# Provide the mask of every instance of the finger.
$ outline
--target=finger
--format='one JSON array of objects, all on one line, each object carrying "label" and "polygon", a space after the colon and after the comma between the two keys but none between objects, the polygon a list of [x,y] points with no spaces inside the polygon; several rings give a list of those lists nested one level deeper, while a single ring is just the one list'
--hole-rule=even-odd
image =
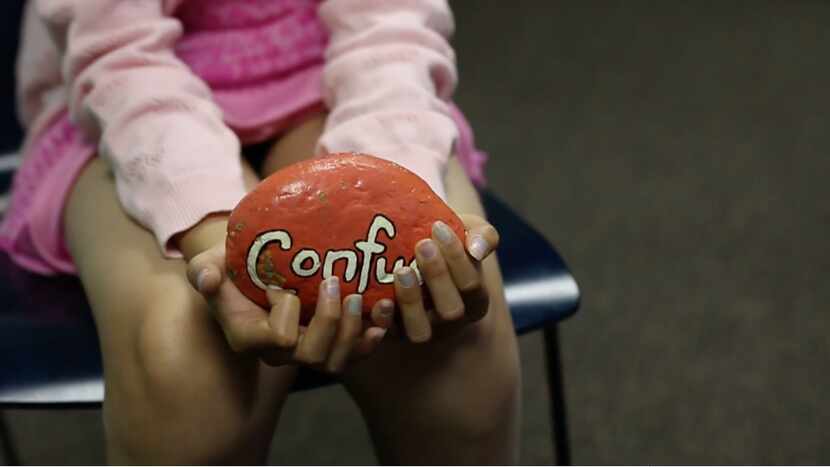
[{"label": "finger", "polygon": [[298,342],[299,336],[299,325],[301,305],[299,298],[295,295],[284,291],[270,290],[266,291],[269,302],[271,305],[271,311],[269,315],[269,321],[273,334],[275,343],[278,348],[293,353],[294,349]]},{"label": "finger", "polygon": [[267,313],[257,305],[248,299],[230,282],[224,280],[219,287],[213,307],[215,316],[226,337],[228,344],[234,352],[243,353],[273,347],[273,336]]},{"label": "finger", "polygon": [[319,289],[318,300],[315,313],[306,331],[301,338],[294,357],[301,363],[312,365],[324,363],[336,335],[341,315],[340,293],[339,280],[337,276],[333,276],[321,282]]},{"label": "finger", "polygon": [[225,257],[225,245],[223,243],[205,251],[196,256],[188,263],[187,272],[187,276],[189,281],[194,288],[202,294],[211,295],[216,293],[222,280],[223,276]]},{"label": "finger", "polygon": [[432,236],[439,246],[440,250],[449,270],[455,285],[460,291],[470,290],[477,287],[480,279],[480,274],[477,267],[473,263],[467,253],[463,244],[456,234],[443,222],[438,221],[433,224],[432,231]]},{"label": "finger", "polygon": [[326,370],[332,373],[338,373],[342,371],[348,358],[362,331],[362,296],[358,294],[353,294],[346,297],[343,303],[343,313],[334,343],[326,364]]},{"label": "finger", "polygon": [[428,341],[431,337],[432,332],[430,322],[424,309],[420,286],[414,271],[409,267],[402,267],[395,271],[394,276],[394,280],[397,302],[399,306],[404,328],[407,335],[412,342],[419,343]]},{"label": "finger", "polygon": [[480,262],[496,249],[499,243],[500,239],[499,235],[496,229],[479,216],[467,215],[463,217],[465,223],[468,227],[468,229],[465,241],[467,250],[472,257]]},{"label": "finger", "polygon": [[483,217],[475,214],[459,214],[460,218],[464,224],[467,230],[471,229],[485,226],[490,225],[488,221]]},{"label": "finger", "polygon": [[371,313],[371,321],[376,326],[385,329],[389,329],[395,326],[394,317],[394,302],[389,299],[381,299],[376,302],[373,307]]},{"label": "finger", "polygon": [[350,360],[358,360],[366,357],[376,350],[380,343],[388,332],[388,330],[378,327],[369,327],[357,341],[349,357]]},{"label": "finger", "polygon": [[429,290],[435,310],[440,318],[445,321],[453,321],[464,317],[464,304],[437,244],[433,239],[426,239],[416,243],[416,257],[419,270],[423,279]]},{"label": "finger", "polygon": [[260,352],[260,359],[269,365],[278,366],[293,363],[293,356],[299,341],[300,329],[299,323],[300,315],[300,299],[295,295],[281,290],[266,290],[268,300],[271,305],[269,317],[269,322],[272,332],[273,346]]}]

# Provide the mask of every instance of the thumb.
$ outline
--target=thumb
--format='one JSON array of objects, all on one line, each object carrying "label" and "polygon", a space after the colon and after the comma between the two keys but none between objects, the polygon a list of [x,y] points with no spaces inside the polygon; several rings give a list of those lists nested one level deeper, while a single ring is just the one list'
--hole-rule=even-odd
[{"label": "thumb", "polygon": [[190,283],[196,290],[205,295],[211,295],[217,292],[224,276],[225,264],[225,247],[224,242],[203,252],[192,258],[188,264],[187,271],[187,276]]}]

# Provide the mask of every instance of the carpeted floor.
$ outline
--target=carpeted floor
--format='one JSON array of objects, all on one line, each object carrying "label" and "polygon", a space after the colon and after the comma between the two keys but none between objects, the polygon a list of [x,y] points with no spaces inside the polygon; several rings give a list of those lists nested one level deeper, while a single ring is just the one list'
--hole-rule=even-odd
[{"label": "carpeted floor", "polygon": [[[457,98],[477,128],[479,144],[491,153],[491,186],[554,241],[572,267],[585,295],[581,313],[563,325],[563,347],[574,459],[578,463],[797,463],[830,463],[830,408],[826,394],[830,384],[830,244],[830,85],[830,3],[811,1],[700,2],[481,0],[455,3],[458,27],[456,42],[462,79]],[[271,458],[273,463],[375,463],[358,411],[338,387],[292,396],[278,430]],[[8,412],[8,416],[24,462],[94,463],[103,461],[98,412]],[[522,337],[525,394],[522,463],[533,464],[552,462],[540,338]]]}]

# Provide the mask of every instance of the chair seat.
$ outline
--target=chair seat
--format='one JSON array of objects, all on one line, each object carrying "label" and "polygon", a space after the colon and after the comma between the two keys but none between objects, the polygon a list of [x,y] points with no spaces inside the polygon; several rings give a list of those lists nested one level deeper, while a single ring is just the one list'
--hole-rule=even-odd
[{"label": "chair seat", "polygon": [[[16,266],[4,254],[0,256],[0,406],[29,406],[98,405],[104,399],[100,352],[93,320],[80,282],[74,277],[56,277],[46,278],[29,273]],[[563,319],[577,310],[580,294],[575,281],[561,258],[545,239],[504,204],[489,193],[483,192],[482,197],[490,220],[502,234],[499,256],[505,283],[505,291],[517,333],[522,334]],[[335,382],[329,377],[310,371],[302,371],[294,389],[301,390]]]}]

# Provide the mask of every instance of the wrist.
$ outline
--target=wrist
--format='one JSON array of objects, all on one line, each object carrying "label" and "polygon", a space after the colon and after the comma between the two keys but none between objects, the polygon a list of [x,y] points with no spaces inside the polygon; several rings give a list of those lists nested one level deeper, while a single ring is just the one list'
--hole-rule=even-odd
[{"label": "wrist", "polygon": [[198,223],[189,229],[176,235],[173,240],[187,261],[202,252],[217,245],[219,243],[225,241],[226,236],[229,213],[218,213],[209,215],[204,218]]}]

